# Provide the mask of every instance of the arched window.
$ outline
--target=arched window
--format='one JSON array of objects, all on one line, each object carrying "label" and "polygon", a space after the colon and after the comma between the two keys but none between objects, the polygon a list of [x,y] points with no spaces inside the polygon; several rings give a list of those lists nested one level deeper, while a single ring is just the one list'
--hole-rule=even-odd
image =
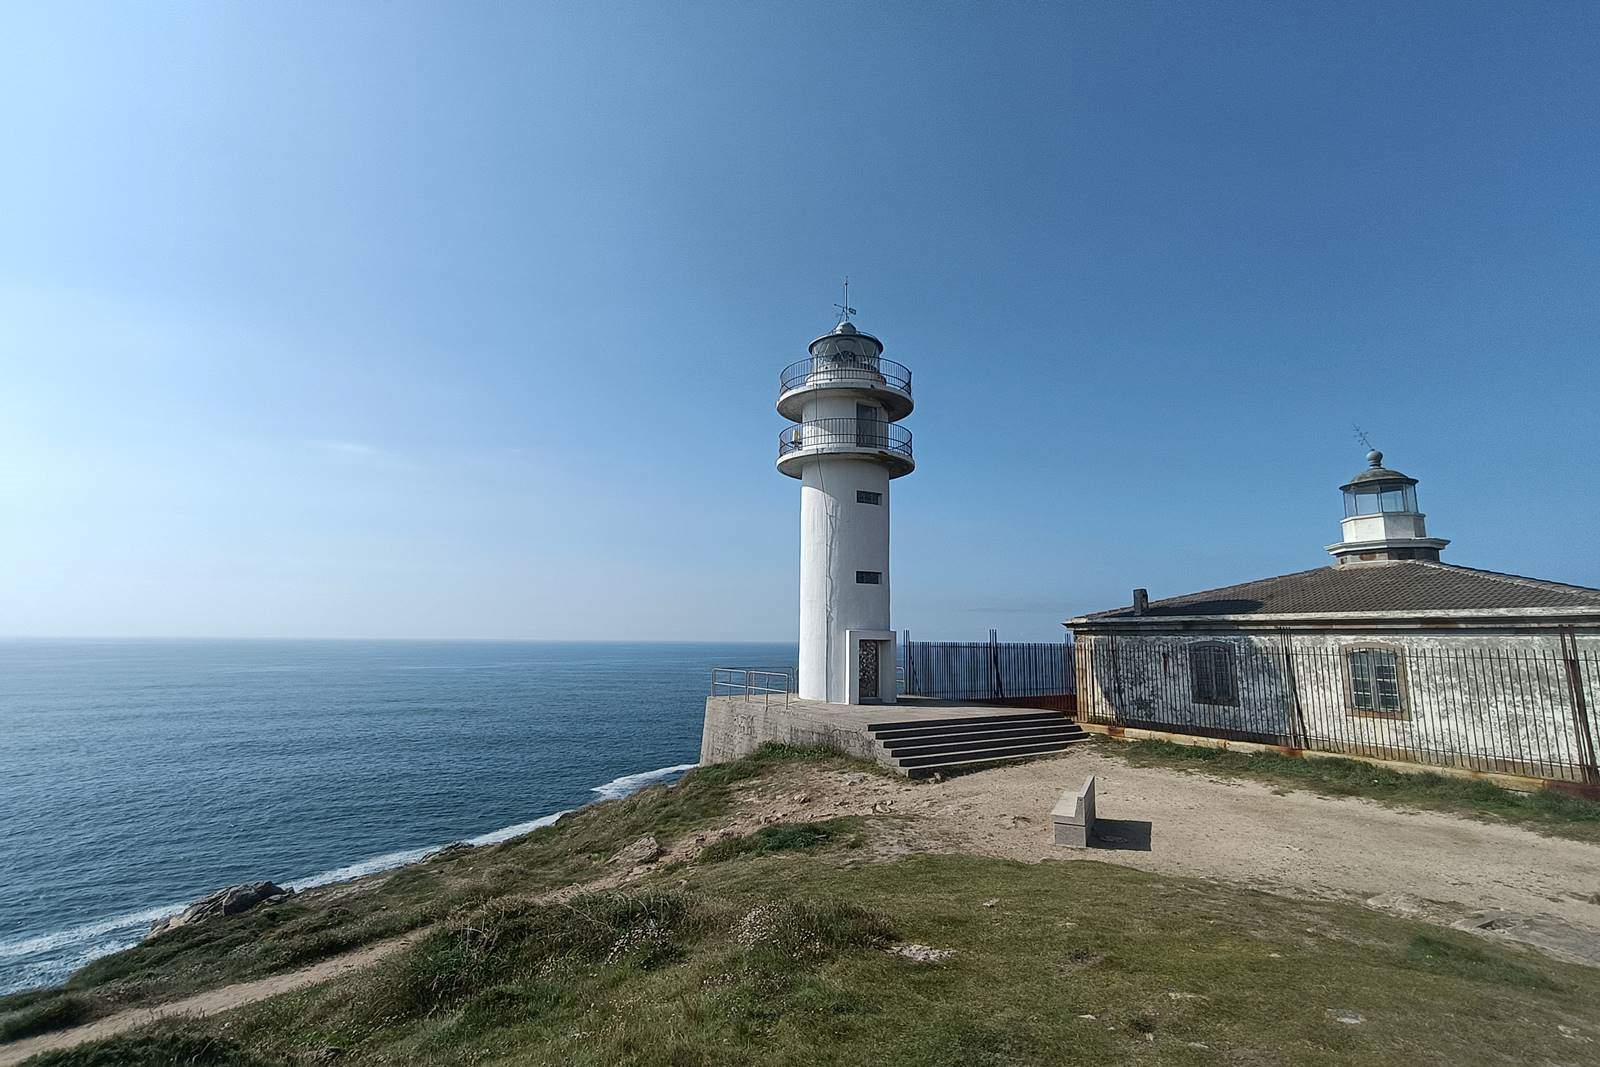
[{"label": "arched window", "polygon": [[1193,700],[1198,703],[1233,706],[1238,705],[1238,695],[1234,651],[1230,645],[1219,642],[1207,642],[1191,646],[1189,653]]},{"label": "arched window", "polygon": [[1346,682],[1349,709],[1353,714],[1399,718],[1407,715],[1406,679],[1403,655],[1398,648],[1383,646],[1367,646],[1345,648]]}]

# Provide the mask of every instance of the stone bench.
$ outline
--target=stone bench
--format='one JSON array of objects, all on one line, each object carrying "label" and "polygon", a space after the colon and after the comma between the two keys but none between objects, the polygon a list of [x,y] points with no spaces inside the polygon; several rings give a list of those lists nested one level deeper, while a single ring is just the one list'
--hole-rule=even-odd
[{"label": "stone bench", "polygon": [[1057,845],[1088,847],[1095,817],[1095,775],[1089,775],[1080,789],[1065,791],[1051,812],[1051,819],[1054,831],[1054,840]]}]

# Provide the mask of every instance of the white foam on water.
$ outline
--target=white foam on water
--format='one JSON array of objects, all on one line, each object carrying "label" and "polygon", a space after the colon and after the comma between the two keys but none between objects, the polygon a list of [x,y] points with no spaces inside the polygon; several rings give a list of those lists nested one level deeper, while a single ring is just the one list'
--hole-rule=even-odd
[{"label": "white foam on water", "polygon": [[369,858],[303,878],[284,883],[286,887],[297,891],[350,880],[397,867],[420,860],[442,847],[437,845],[427,847],[396,851]]},{"label": "white foam on water", "polygon": [[521,836],[543,827],[552,825],[570,811],[561,811],[528,822],[517,824],[474,837],[466,839],[467,844],[478,846],[495,844]]},{"label": "white foam on water", "polygon": [[622,776],[597,787],[592,787],[591,791],[598,794],[605,799],[620,799],[658,781],[662,781],[697,767],[698,763],[690,763]]},{"label": "white foam on water", "polygon": [[[65,960],[39,961],[22,965],[19,970],[27,986],[0,983],[0,987],[15,989],[59,980],[94,959],[136,945],[152,922],[178,914],[187,906],[187,902],[148,908],[46,934],[0,940],[0,959],[13,959],[80,946],[81,950]],[[297,891],[350,880],[417,862],[447,846],[435,845],[383,854],[282,884]],[[658,781],[664,781],[698,766],[692,763],[621,776],[590,790],[604,799],[620,799]],[[564,810],[466,839],[466,843],[476,846],[498,844],[553,824],[571,811]]]},{"label": "white foam on water", "polygon": [[[448,843],[387,853],[301,879],[285,883],[287,887],[297,891],[354,879],[417,862],[446,848]],[[569,812],[561,811],[525,822],[501,828],[463,840],[467,844],[477,846],[496,844],[521,836],[554,823]]]},{"label": "white foam on water", "polygon": [[84,944],[118,931],[138,926],[147,927],[156,920],[177,914],[186,907],[185,902],[150,908],[84,924],[46,934],[0,940],[0,959],[13,958]]}]

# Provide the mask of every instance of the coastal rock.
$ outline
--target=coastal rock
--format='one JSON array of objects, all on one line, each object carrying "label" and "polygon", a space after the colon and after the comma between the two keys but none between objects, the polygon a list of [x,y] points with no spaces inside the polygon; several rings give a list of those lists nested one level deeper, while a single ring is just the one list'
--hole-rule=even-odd
[{"label": "coastal rock", "polygon": [[956,954],[954,949],[937,948],[920,944],[905,944],[892,947],[888,951],[892,954],[916,963],[925,964],[941,963],[951,958]]},{"label": "coastal rock", "polygon": [[290,895],[292,891],[269,881],[260,881],[227,887],[190,905],[177,915],[155,921],[147,935],[147,939],[176,928],[222,916],[238,914],[262,902]]},{"label": "coastal rock", "polygon": [[610,863],[629,867],[655,863],[662,854],[662,847],[653,835],[645,835],[624,848],[611,857]]},{"label": "coastal rock", "polygon": [[428,857],[430,861],[458,856],[464,853],[472,851],[476,846],[468,842],[458,841],[443,846]]}]

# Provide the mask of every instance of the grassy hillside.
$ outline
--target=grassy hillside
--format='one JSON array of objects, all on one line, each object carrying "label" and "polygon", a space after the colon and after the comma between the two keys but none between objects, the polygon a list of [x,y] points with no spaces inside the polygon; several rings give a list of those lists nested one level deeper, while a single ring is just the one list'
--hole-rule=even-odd
[{"label": "grassy hillside", "polygon": [[[1600,1044],[1600,972],[1477,938],[1364,910],[1070,859],[1031,866],[970,856],[917,854],[915,821],[894,815],[764,827],[622,888],[543,903],[534,894],[560,876],[598,869],[615,848],[649,830],[668,841],[715,822],[742,788],[786,789],[807,765],[769,758],[695,772],[684,784],[595,808],[522,841],[488,851],[468,872],[421,872],[449,887],[438,902],[403,904],[441,916],[416,945],[362,973],[200,1022],[176,1024],[38,1059],[39,1065],[136,1064],[724,1064],[1036,1064],[1145,1063],[1356,1064],[1591,1063]],[[152,958],[126,972],[177,985],[188,949],[162,963]],[[892,951],[911,942],[953,952],[940,962],[916,962]],[[212,936],[251,929],[244,915]],[[209,974],[235,966],[194,957]],[[246,972],[265,957],[244,953]]]},{"label": "grassy hillside", "polygon": [[125,1008],[159,1003],[196,991],[291,970],[343,952],[434,923],[465,908],[509,895],[537,893],[591,880],[605,873],[609,856],[643,834],[654,833],[665,845],[725,818],[738,787],[772,769],[802,759],[814,766],[864,766],[830,753],[773,746],[749,759],[698,770],[674,789],[654,788],[621,802],[587,808],[549,827],[498,845],[441,854],[428,861],[347,884],[323,887],[250,910],[225,921],[184,926],[130,949],[89,963],[61,987],[0,996],[0,1043],[73,1025]]}]

